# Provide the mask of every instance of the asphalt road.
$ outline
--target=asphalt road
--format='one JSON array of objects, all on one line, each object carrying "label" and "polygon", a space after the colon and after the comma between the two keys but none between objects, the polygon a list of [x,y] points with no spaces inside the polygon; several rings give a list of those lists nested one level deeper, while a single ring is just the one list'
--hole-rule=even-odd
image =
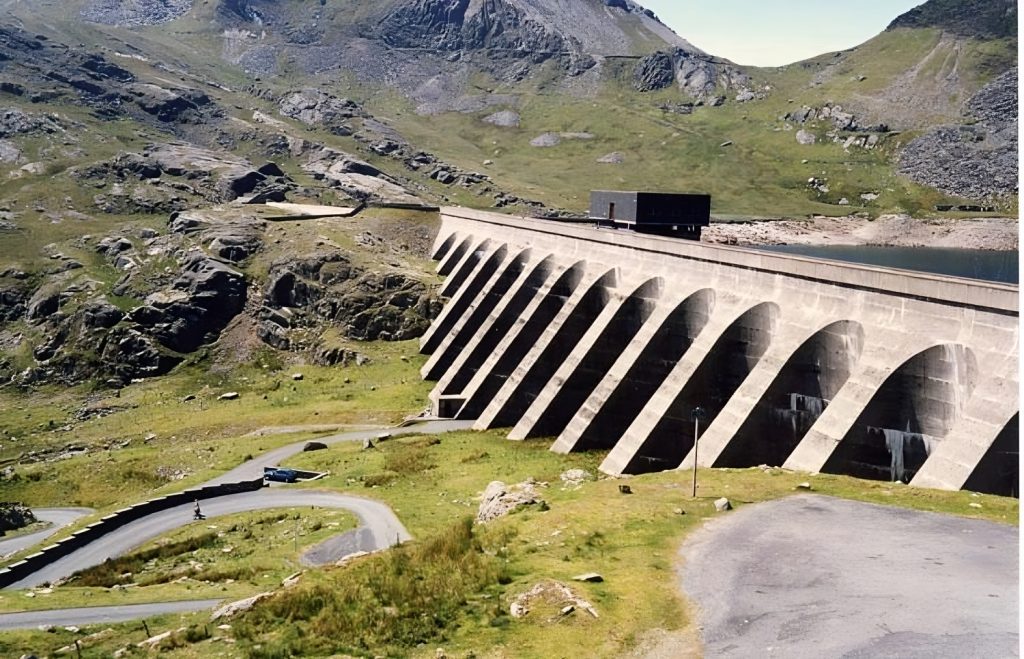
[{"label": "asphalt road", "polygon": [[[324,556],[323,562],[335,560],[355,551],[373,551],[409,539],[408,533],[387,505],[372,500],[320,491],[276,487],[269,489],[204,500],[200,506],[207,517],[278,507],[313,506],[343,508],[355,513],[362,523],[357,533],[343,534],[322,544],[303,559],[308,563]],[[192,504],[186,504],[141,518],[104,536],[7,588],[14,589],[32,587],[68,576],[78,570],[101,563],[108,558],[121,555],[142,544],[171,530],[192,522]],[[391,436],[438,433],[469,428],[472,422],[439,420],[402,427],[341,433],[315,440],[328,445],[346,441],[360,441],[387,433]],[[263,467],[277,465],[301,451],[307,442],[301,441],[265,453],[204,484],[209,485],[255,479],[263,475]]]},{"label": "asphalt road", "polygon": [[94,512],[94,510],[87,508],[37,508],[32,510],[38,520],[48,522],[52,525],[39,531],[6,539],[0,539],[0,559],[39,543],[53,535],[62,528],[72,523],[79,518]]},{"label": "asphalt road", "polygon": [[989,522],[850,501],[815,495],[803,495],[744,507],[714,519],[683,545],[682,588],[697,604],[705,657],[866,658],[1011,657],[1019,653],[1018,528]]},{"label": "asphalt road", "polygon": [[78,626],[113,623],[169,613],[185,613],[212,608],[223,600],[190,600],[184,601],[160,603],[77,608],[45,611],[33,611],[0,615],[0,630],[33,629],[42,626],[60,627],[73,625]]},{"label": "asphalt road", "polygon": [[347,432],[294,443],[261,454],[216,478],[212,479],[203,485],[211,485],[238,482],[262,477],[264,467],[278,466],[288,458],[300,452],[309,441],[315,441],[330,445],[341,442],[362,441],[366,439],[373,439],[385,432],[393,437],[415,434],[427,434],[470,429],[473,421],[434,420],[403,427],[385,428]]}]

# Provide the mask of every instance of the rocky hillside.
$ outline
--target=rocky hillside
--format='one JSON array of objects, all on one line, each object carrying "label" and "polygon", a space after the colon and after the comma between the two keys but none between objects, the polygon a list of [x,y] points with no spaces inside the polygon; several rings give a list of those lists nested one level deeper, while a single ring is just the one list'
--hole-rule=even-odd
[{"label": "rocky hillside", "polygon": [[992,38],[1015,37],[1017,33],[1017,3],[1013,0],[931,0],[909,11],[893,20],[888,27],[889,30],[900,28],[938,28],[950,33],[969,37]]},{"label": "rocky hillside", "polygon": [[[857,48],[774,69],[745,68],[696,49],[633,0],[209,0],[37,0],[0,2],[0,380],[18,385],[89,380],[119,386],[205,357],[273,349],[290,358],[329,363],[357,358],[357,340],[412,338],[437,314],[436,282],[425,259],[436,205],[456,204],[551,216],[583,212],[590,188],[701,190],[713,194],[715,214],[751,216],[929,214],[982,209],[1017,212],[1016,6],[1003,0],[931,1],[895,20],[888,30]],[[368,208],[348,221],[279,222],[264,203],[281,201]]]}]

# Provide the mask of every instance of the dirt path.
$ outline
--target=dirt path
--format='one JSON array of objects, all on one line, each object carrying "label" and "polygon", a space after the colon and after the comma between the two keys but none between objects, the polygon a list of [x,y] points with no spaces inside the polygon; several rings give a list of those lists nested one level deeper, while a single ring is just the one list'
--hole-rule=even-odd
[{"label": "dirt path", "polygon": [[884,215],[874,220],[852,217],[835,218],[817,217],[805,220],[782,220],[741,223],[714,223],[702,232],[702,242],[739,245],[768,245],[791,244],[824,245],[876,245],[910,247],[950,247],[1005,251],[1017,250],[1019,241],[1019,222],[1013,218],[945,219],[917,219],[904,215]]}]

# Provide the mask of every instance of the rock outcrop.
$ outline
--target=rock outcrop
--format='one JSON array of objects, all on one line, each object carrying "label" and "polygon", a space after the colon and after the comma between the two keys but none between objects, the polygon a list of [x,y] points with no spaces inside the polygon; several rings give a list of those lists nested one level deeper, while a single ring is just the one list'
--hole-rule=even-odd
[{"label": "rock outcrop", "polygon": [[670,52],[659,51],[644,57],[638,62],[633,71],[633,84],[635,89],[642,92],[664,89],[675,83],[682,92],[695,99],[711,105],[721,104],[708,102],[720,91],[736,90],[742,94],[751,93],[748,88],[750,81],[747,75],[728,63],[707,55],[682,48],[678,48]]},{"label": "rock outcrop", "polygon": [[899,171],[916,182],[936,188],[946,193],[974,200],[988,200],[1014,194],[1018,191],[1018,128],[1017,69],[1014,68],[992,81],[971,98],[966,105],[965,114],[977,120],[974,124],[939,127],[910,142],[900,154],[898,164]]}]

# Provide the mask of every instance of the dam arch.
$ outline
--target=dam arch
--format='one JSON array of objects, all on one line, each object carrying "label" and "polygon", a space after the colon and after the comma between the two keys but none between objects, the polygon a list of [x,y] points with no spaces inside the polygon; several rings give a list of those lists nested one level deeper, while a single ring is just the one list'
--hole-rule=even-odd
[{"label": "dam arch", "polygon": [[763,464],[781,466],[817,420],[849,378],[862,353],[865,339],[864,327],[856,321],[843,320],[831,323],[813,334],[792,354],[714,463],[714,467],[749,467]]},{"label": "dam arch", "polygon": [[1020,436],[1018,411],[1002,428],[994,441],[977,465],[964,485],[964,489],[982,493],[1018,498],[1020,494],[1019,467],[1019,448]]},{"label": "dam arch", "polygon": [[767,350],[774,334],[780,313],[778,303],[764,302],[750,308],[734,320],[719,337],[673,401],[667,413],[660,420],[624,469],[624,473],[637,474],[678,468],[695,443],[694,425],[690,418],[692,410],[699,406],[705,411],[705,417],[701,424],[701,433],[713,421]]},{"label": "dam arch", "polygon": [[464,239],[447,257],[443,257],[438,268],[438,274],[442,276],[449,276],[472,245],[473,237],[469,236]]},{"label": "dam arch", "polygon": [[555,265],[553,257],[549,255],[534,267],[522,285],[513,294],[507,305],[469,353],[463,364],[454,374],[442,390],[443,395],[453,395],[462,392],[480,368],[525,311],[530,303],[554,272]]},{"label": "dam arch", "polygon": [[591,394],[654,311],[664,291],[665,281],[660,277],[655,277],[643,283],[624,299],[592,345],[588,346],[585,353],[569,375],[559,385],[534,423],[523,433],[523,437],[552,436],[561,433],[579,408]]},{"label": "dam arch", "polygon": [[[451,332],[451,340],[437,350],[434,362],[428,370],[425,379],[430,380],[438,380],[448,369],[462,350],[466,348],[471,338],[485,321],[525,268],[529,261],[531,250],[528,248],[523,250],[508,263],[493,284],[473,297],[477,303],[461,326]],[[504,259],[503,246],[490,258],[495,259]],[[486,267],[480,276],[486,276]]]},{"label": "dam arch", "polygon": [[577,451],[611,448],[623,435],[631,422],[662,384],[707,324],[714,309],[716,296],[713,289],[705,288],[692,293],[679,303],[664,321],[650,341],[574,444],[572,450]]},{"label": "dam arch", "polygon": [[439,262],[442,261],[454,245],[457,238],[455,233],[451,233],[432,253],[431,259]]},{"label": "dam arch", "polygon": [[490,239],[485,239],[464,256],[461,263],[456,268],[454,272],[445,282],[441,288],[440,293],[441,297],[454,298],[480,262],[484,259],[491,244]]},{"label": "dam arch", "polygon": [[961,417],[978,379],[977,361],[972,351],[961,344],[941,344],[926,349],[909,358],[888,376],[828,459],[821,471],[870,479],[909,482],[929,457],[937,442],[941,442]]},{"label": "dam arch", "polygon": [[611,291],[618,283],[618,272],[616,268],[612,268],[590,286],[551,337],[536,359],[519,378],[512,377],[505,386],[508,390],[505,399],[492,402],[492,406],[498,403],[491,418],[486,420],[487,427],[512,426],[519,420],[565,359],[612,299]]},{"label": "dam arch", "polygon": [[538,306],[520,329],[511,343],[501,354],[476,387],[469,395],[456,416],[457,419],[476,419],[484,411],[543,334],[584,280],[586,271],[586,262],[578,261],[564,272],[559,277]]},{"label": "dam arch", "polygon": [[[506,245],[502,245],[491,254],[472,278],[465,285],[465,289],[446,306],[445,310],[432,326],[430,331],[423,337],[421,345],[421,353],[431,354],[438,349],[448,333],[452,331],[456,325],[482,291],[489,280],[497,271],[505,259],[508,249]],[[483,249],[474,252],[478,261],[483,259]],[[471,269],[468,260],[461,270]]]}]

